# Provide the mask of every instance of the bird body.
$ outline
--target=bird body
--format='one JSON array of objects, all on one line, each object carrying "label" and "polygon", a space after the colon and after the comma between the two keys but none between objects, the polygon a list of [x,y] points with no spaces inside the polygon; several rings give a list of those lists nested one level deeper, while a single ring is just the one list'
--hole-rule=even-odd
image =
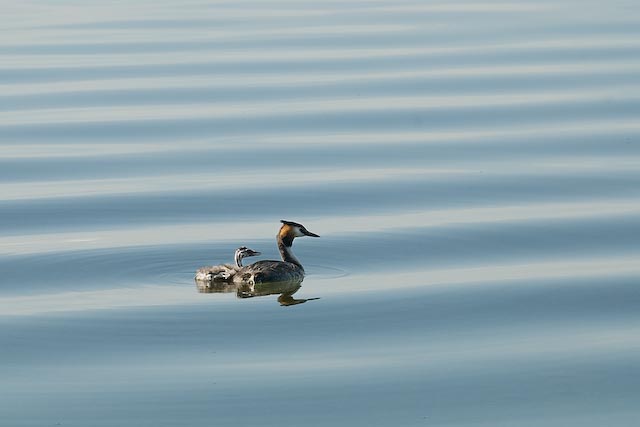
[{"label": "bird body", "polygon": [[228,264],[224,264],[213,266],[202,267],[196,271],[195,281],[213,282],[211,281],[227,281],[233,278],[233,277],[242,267],[242,259],[248,257],[260,255],[261,253],[243,246],[236,249],[234,256],[235,265]]},{"label": "bird body", "polygon": [[305,273],[303,266],[289,262],[270,260],[264,260],[252,264],[238,271],[233,277],[234,282],[239,282],[244,283],[249,282],[254,283],[277,282],[302,281]]}]

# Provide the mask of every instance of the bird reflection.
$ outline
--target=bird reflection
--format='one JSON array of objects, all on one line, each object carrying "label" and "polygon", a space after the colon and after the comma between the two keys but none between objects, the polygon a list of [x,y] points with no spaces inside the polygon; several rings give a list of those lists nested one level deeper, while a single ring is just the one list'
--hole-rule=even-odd
[{"label": "bird reflection", "polygon": [[226,282],[215,282],[199,280],[195,279],[199,293],[228,293],[235,292],[237,297],[242,299],[279,294],[277,301],[283,306],[287,306],[301,304],[312,300],[316,300],[320,298],[297,299],[293,296],[301,287],[302,280],[296,280],[265,283],[242,283],[242,284]]}]

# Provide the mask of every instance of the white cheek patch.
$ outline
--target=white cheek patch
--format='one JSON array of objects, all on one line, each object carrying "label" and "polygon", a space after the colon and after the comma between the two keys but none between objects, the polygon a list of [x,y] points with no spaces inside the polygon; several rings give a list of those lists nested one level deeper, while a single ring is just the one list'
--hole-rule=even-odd
[{"label": "white cheek patch", "polygon": [[300,229],[301,228],[296,227],[294,228],[295,232],[295,237],[301,237],[305,235]]}]

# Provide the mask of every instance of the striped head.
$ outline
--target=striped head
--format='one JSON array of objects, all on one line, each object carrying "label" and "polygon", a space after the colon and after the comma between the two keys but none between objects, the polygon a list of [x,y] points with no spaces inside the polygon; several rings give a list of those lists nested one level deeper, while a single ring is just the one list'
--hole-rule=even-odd
[{"label": "striped head", "polygon": [[254,256],[261,255],[261,252],[255,251],[251,249],[244,246],[237,248],[235,252],[234,259],[237,267],[242,267],[242,259],[248,257]]},{"label": "striped head", "polygon": [[277,237],[289,248],[292,244],[294,238],[299,237],[307,236],[316,237],[320,237],[320,236],[307,230],[304,226],[298,223],[293,222],[289,221],[281,220],[282,225],[280,229]]}]

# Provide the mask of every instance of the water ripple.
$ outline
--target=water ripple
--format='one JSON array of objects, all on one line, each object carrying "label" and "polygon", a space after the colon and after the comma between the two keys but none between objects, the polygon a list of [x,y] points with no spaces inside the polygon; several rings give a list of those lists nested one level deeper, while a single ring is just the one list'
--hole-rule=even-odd
[{"label": "water ripple", "polygon": [[[50,2],[35,0],[4,5],[0,45],[0,366],[3,421],[9,425],[115,425],[132,425],[399,425],[586,426],[637,425],[639,300],[640,172],[640,16],[633,0],[446,2],[363,0],[213,0],[106,2]],[[192,277],[198,266],[231,261],[234,248],[247,244],[271,260],[278,257],[274,236],[281,218],[302,222],[323,238],[295,240],[295,250],[308,275],[295,297],[315,301],[282,309],[275,295],[241,299],[232,294],[199,294]]]}]

